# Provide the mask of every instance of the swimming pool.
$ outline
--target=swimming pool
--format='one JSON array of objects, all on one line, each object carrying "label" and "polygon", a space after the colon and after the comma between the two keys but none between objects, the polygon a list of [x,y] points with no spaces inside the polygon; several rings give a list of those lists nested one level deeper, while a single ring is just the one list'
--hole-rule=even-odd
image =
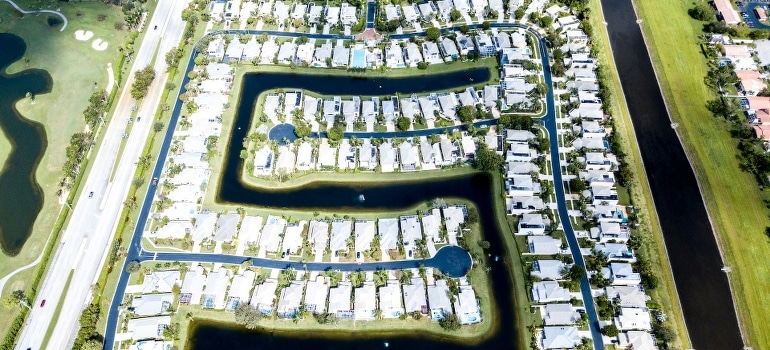
[{"label": "swimming pool", "polygon": [[351,67],[356,68],[366,68],[366,59],[365,50],[359,49],[355,49],[353,50],[352,51],[352,60]]}]

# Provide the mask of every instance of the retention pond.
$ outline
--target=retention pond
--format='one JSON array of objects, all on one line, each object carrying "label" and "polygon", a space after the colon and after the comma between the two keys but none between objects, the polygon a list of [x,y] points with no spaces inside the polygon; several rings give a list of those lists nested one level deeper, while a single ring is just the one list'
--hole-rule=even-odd
[{"label": "retention pond", "polygon": [[[492,244],[489,253],[493,256],[506,257],[517,252],[506,252],[497,224],[491,176],[482,173],[438,179],[426,173],[426,179],[421,181],[396,181],[385,183],[315,183],[299,188],[278,191],[247,186],[240,179],[243,163],[239,156],[241,142],[230,142],[232,149],[228,149],[219,187],[218,200],[222,202],[255,205],[266,207],[312,210],[316,208],[347,214],[364,211],[400,210],[440,197],[460,197],[475,203],[479,211],[481,227],[485,238]],[[496,262],[490,261],[489,285],[493,300],[493,310],[501,310],[486,316],[485,322],[494,322],[491,333],[476,339],[462,341],[446,336],[427,334],[419,330],[390,332],[353,332],[348,331],[308,332],[264,330],[250,331],[240,326],[199,321],[192,324],[188,349],[226,348],[231,349],[289,349],[301,348],[328,349],[373,349],[389,347],[396,349],[515,349],[518,339],[514,299],[515,288],[507,258]],[[247,74],[242,83],[242,93],[238,105],[231,140],[242,140],[249,129],[256,98],[262,92],[277,88],[295,87],[327,95],[369,95],[378,96],[398,93],[407,94],[457,88],[467,85],[469,81],[483,82],[490,78],[487,69],[475,69],[430,78],[420,77],[396,79],[368,79],[306,75],[270,74]],[[361,194],[365,195],[365,201],[358,200]]]},{"label": "retention pond", "polygon": [[743,346],[726,275],[721,270],[723,264],[714,235],[694,173],[670,120],[667,111],[633,7],[632,0],[601,0],[608,28],[612,48],[652,191],[680,299],[693,348],[700,350],[714,350],[739,349]]},{"label": "retention pond", "polygon": [[44,127],[39,123],[27,119],[16,110],[15,104],[26,97],[28,93],[35,95],[51,92],[52,80],[46,70],[30,69],[11,75],[6,74],[5,70],[14,62],[22,58],[26,50],[26,44],[19,36],[0,32],[0,95],[0,127],[11,146],[9,153],[0,173],[0,217],[0,245],[4,254],[14,256],[18,254],[31,234],[34,223],[42,207],[43,201],[43,192],[36,179],[37,167],[47,146],[47,141]]}]

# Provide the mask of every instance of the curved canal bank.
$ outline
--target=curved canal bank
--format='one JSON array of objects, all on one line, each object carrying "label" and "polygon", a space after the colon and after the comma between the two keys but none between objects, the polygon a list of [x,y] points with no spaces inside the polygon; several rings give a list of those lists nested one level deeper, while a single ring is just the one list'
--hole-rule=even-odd
[{"label": "curved canal bank", "polygon": [[28,119],[21,115],[14,106],[17,102],[26,98],[26,94],[38,95],[50,92],[53,84],[51,76],[46,71],[37,69],[28,69],[16,74],[8,75],[4,72],[12,63],[22,58],[26,50],[26,43],[19,37],[12,34],[0,33],[0,92],[0,127],[11,145],[7,158],[0,172],[0,198],[4,199],[0,204],[0,245],[4,254],[14,256],[19,253],[32,232],[35,221],[43,205],[43,193],[36,177],[37,169],[47,145],[45,129],[41,124]]},{"label": "curved canal bank", "polygon": [[613,1],[602,0],[602,7],[605,15],[613,53],[654,198],[683,311],[693,347],[697,349],[738,349],[743,346],[726,275],[721,270],[723,263],[695,176],[669,117],[642,34],[639,27],[631,0]]}]

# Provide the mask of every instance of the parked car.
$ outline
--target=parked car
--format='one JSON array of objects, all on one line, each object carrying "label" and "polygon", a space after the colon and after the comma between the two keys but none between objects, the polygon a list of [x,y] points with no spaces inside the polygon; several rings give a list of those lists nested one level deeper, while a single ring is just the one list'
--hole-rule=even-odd
[{"label": "parked car", "polygon": [[152,180],[152,184],[153,186],[157,186],[158,182],[158,178],[156,177],[155,176]]}]

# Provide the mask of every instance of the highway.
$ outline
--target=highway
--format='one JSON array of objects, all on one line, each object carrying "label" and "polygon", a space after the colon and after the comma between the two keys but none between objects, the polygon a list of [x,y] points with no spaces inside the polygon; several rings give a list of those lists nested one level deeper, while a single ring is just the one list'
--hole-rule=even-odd
[{"label": "highway", "polygon": [[[564,185],[561,172],[562,168],[559,157],[554,93],[548,52],[546,48],[547,42],[537,30],[521,24],[511,23],[491,23],[492,28],[524,28],[538,39],[538,46],[544,73],[545,82],[548,87],[546,98],[547,109],[541,123],[548,129],[551,146],[551,160],[554,171],[554,184],[558,207],[557,211],[575,263],[585,269],[585,263],[568,215]],[[105,350],[111,350],[114,345],[114,339],[119,313],[119,307],[128,282],[129,275],[125,270],[125,264],[133,260],[143,261],[148,260],[216,262],[229,263],[242,263],[246,257],[229,256],[210,254],[164,253],[155,254],[142,250],[141,245],[141,236],[152,206],[152,202],[155,194],[155,188],[148,188],[147,192],[129,248],[128,256],[121,271],[121,276],[109,311],[107,325],[105,332]],[[588,278],[584,277],[579,283],[589,321],[589,326],[595,350],[603,350],[604,346],[599,326],[599,321]],[[211,36],[221,34],[244,34],[259,35],[263,33],[275,36],[297,37],[304,36],[319,39],[351,38],[339,35],[295,33],[287,33],[274,31],[241,30],[214,31],[207,35]],[[173,132],[182,107],[182,101],[177,99],[158,159],[165,159],[173,136]],[[152,175],[159,178],[163,168],[163,162],[157,162]],[[269,264],[270,267],[283,268],[290,266],[290,262],[277,261]],[[401,137],[410,132],[387,133],[386,137]],[[496,124],[496,120],[477,122],[477,126]],[[267,261],[253,259],[253,264],[269,266]],[[191,56],[185,71],[189,71],[195,66]],[[401,34],[401,37],[425,35],[424,33]],[[468,26],[473,29],[482,28],[481,23]],[[442,29],[443,33],[453,30],[459,30],[459,27]],[[361,133],[346,133],[346,136],[354,135],[364,137]],[[434,133],[442,129],[420,130]],[[186,85],[189,79],[185,77],[182,86]],[[452,128],[465,129],[465,126],[457,126]],[[329,266],[312,266],[319,269]],[[182,88],[180,94],[186,91]]]},{"label": "highway", "polygon": [[[63,230],[61,242],[56,250],[24,328],[15,349],[40,349],[46,332],[53,326],[53,330],[47,349],[70,349],[78,328],[78,319],[82,310],[91,301],[91,291],[106,258],[124,201],[131,185],[137,162],[153,123],[153,117],[166,81],[164,53],[178,44],[184,28],[181,13],[187,1],[161,0],[147,26],[147,32],[144,39],[132,60],[133,64],[105,133],[103,141],[82,186],[82,193],[76,202],[68,226]],[[127,121],[131,114],[131,106],[137,103],[129,93],[135,71],[153,62],[156,50],[159,58],[155,62],[156,78],[147,96],[139,107],[139,116],[147,116],[132,128],[121,158],[117,159]],[[52,325],[55,308],[63,303],[57,323]],[[69,287],[64,292],[66,281],[71,273],[72,278]],[[45,307],[41,307],[42,300],[46,300]],[[118,166],[112,179],[113,169]]]}]

